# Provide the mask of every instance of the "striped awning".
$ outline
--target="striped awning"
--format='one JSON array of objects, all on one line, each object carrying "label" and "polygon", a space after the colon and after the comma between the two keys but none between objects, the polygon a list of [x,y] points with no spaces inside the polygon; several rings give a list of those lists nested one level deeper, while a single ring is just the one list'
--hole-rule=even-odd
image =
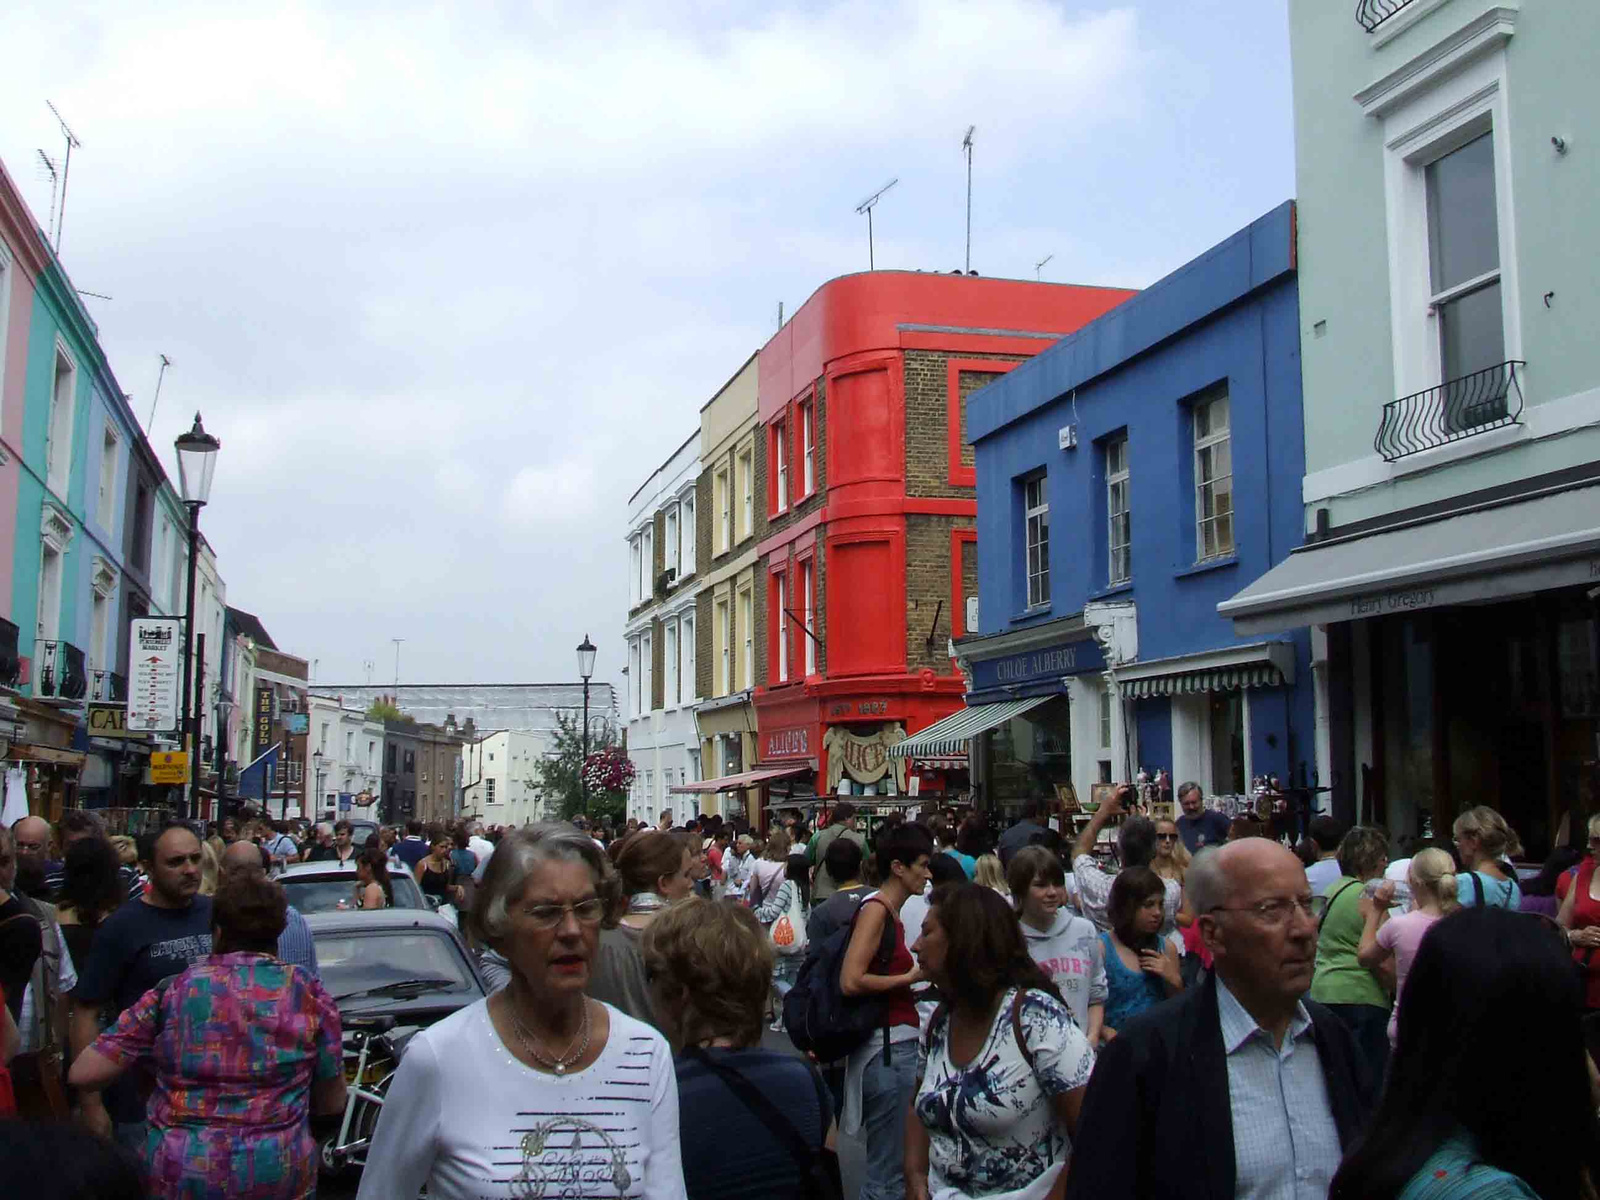
[{"label": "striped awning", "polygon": [[1285,682],[1283,674],[1275,665],[1265,663],[1206,670],[1185,672],[1128,681],[1121,685],[1122,695],[1131,698],[1145,698],[1211,692],[1242,690],[1248,688],[1282,686]]},{"label": "striped awning", "polygon": [[923,760],[928,759],[950,759],[966,756],[971,739],[1035,708],[1055,697],[1048,695],[979,705],[961,709],[931,726],[889,748],[889,757]]}]

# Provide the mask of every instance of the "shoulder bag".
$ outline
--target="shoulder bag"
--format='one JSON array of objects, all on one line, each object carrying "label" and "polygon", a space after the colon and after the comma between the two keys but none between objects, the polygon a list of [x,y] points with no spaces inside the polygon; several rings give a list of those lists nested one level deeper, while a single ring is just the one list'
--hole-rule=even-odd
[{"label": "shoulder bag", "polygon": [[[779,1144],[790,1154],[799,1170],[801,1183],[800,1194],[807,1200],[843,1200],[842,1178],[837,1154],[825,1146],[812,1146],[789,1119],[746,1077],[716,1060],[696,1046],[688,1052],[722,1081],[739,1101],[760,1121]],[[821,1078],[816,1069],[807,1064],[807,1070],[817,1091],[819,1116],[827,1111]]]}]

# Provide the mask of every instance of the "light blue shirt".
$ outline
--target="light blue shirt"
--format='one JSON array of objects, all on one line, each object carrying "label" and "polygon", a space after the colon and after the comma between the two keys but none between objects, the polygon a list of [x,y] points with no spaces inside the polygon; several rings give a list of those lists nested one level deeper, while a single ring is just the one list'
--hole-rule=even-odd
[{"label": "light blue shirt", "polygon": [[1458,901],[1463,907],[1477,904],[1477,890],[1473,881],[1475,876],[1481,884],[1483,891],[1483,901],[1486,907],[1501,907],[1519,911],[1522,897],[1520,887],[1515,879],[1500,880],[1481,872],[1461,872],[1457,877]]},{"label": "light blue shirt", "polygon": [[1240,1200],[1326,1200],[1332,1179],[1341,1162],[1342,1150],[1307,1009],[1300,1002],[1280,1050],[1218,977],[1217,992],[1221,1032],[1226,1059],[1236,1165],[1236,1197]]},{"label": "light blue shirt", "polygon": [[277,957],[283,962],[304,967],[314,976],[320,978],[313,935],[303,915],[292,905],[287,905],[286,924],[279,940]]}]

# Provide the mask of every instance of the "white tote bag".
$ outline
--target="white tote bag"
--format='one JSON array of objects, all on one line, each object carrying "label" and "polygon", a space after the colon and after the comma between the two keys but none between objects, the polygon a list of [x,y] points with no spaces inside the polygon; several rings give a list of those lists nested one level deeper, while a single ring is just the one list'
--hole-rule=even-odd
[{"label": "white tote bag", "polygon": [[787,909],[777,917],[769,928],[769,938],[777,954],[787,956],[803,953],[807,944],[806,918],[798,886],[791,886],[791,897]]}]

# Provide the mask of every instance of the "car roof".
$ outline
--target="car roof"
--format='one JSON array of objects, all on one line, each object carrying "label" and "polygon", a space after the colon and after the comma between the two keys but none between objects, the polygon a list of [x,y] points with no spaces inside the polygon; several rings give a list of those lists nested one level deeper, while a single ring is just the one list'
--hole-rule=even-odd
[{"label": "car roof", "polygon": [[[330,876],[344,874],[355,875],[355,861],[353,857],[345,863],[340,863],[336,860],[327,860],[287,864],[276,878],[282,881],[291,881],[300,877],[326,875]],[[396,866],[390,863],[390,875],[410,877],[412,873],[402,866]]]},{"label": "car roof", "polygon": [[411,929],[435,930],[459,938],[456,921],[427,909],[387,908],[373,911],[351,910],[331,911],[307,914],[305,920],[314,935],[376,930],[389,931]]}]

